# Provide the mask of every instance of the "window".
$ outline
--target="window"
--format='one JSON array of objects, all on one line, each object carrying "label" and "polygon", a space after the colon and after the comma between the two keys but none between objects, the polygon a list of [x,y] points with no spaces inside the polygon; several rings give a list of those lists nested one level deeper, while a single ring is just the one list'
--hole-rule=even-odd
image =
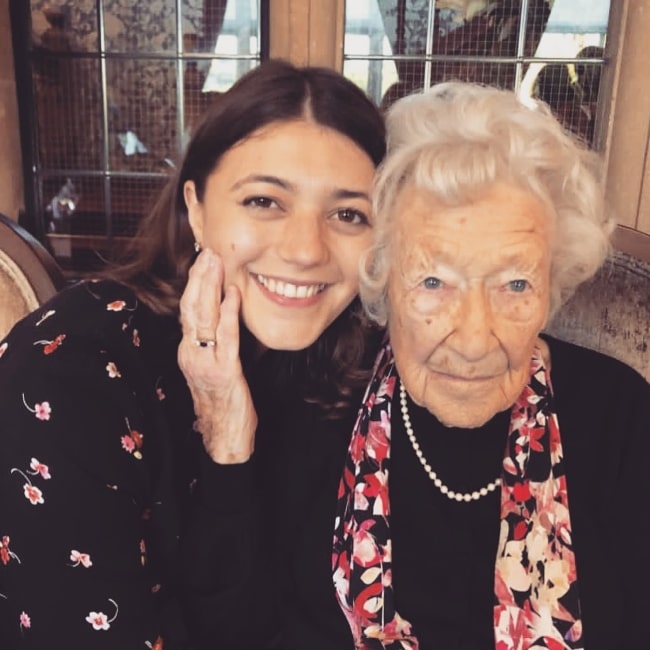
[{"label": "window", "polygon": [[266,4],[258,0],[158,0],[154,2],[134,2],[130,0],[63,0],[54,5],[46,0],[12,1],[12,33],[27,34],[25,52],[16,51],[20,110],[33,128],[23,132],[23,153],[27,155],[26,205],[34,217],[33,231],[49,243],[59,263],[71,276],[101,266],[119,241],[134,234],[140,219],[174,167],[199,116],[224,90],[265,56]]},{"label": "window", "polygon": [[438,82],[455,79],[478,82],[516,90],[522,98],[539,97],[548,103],[565,126],[593,145],[597,139],[595,127],[609,11],[609,0],[446,0],[346,0],[344,56],[344,74],[361,86],[379,103],[386,107],[399,97]]}]

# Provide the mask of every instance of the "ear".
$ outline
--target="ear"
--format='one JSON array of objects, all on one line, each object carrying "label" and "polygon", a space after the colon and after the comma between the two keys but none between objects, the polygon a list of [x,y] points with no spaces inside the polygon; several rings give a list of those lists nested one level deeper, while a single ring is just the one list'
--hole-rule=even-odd
[{"label": "ear", "polygon": [[203,206],[199,200],[196,193],[196,189],[194,181],[189,180],[185,182],[183,189],[184,198],[188,213],[188,219],[194,238],[197,243],[202,244],[203,240],[203,235],[204,217]]}]

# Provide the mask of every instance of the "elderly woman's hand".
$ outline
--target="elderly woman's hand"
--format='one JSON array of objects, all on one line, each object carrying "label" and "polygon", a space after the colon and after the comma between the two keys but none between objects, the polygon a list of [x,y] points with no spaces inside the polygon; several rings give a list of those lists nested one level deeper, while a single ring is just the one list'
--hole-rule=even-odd
[{"label": "elderly woman's hand", "polygon": [[236,287],[228,287],[222,301],[222,292],[224,272],[221,259],[210,250],[203,250],[190,270],[188,282],[180,302],[180,317],[183,335],[178,352],[178,361],[192,394],[198,426],[207,452],[216,463],[229,464],[245,462],[252,455],[257,417],[239,357],[239,319],[240,295]]}]

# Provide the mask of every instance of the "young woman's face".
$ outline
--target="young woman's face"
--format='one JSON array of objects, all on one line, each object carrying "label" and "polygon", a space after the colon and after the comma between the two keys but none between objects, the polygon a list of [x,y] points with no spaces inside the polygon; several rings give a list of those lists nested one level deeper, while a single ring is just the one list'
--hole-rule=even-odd
[{"label": "young woman's face", "polygon": [[184,187],[190,222],[196,241],[220,255],[225,267],[225,285],[237,285],[242,297],[242,318],[247,328],[267,348],[299,351],[311,345],[350,303],[358,292],[358,262],[371,240],[371,205],[369,195],[375,168],[369,156],[351,140],[334,130],[303,120],[273,123],[259,130],[224,154],[217,167],[208,178],[202,202],[198,200],[193,182],[188,181]]}]

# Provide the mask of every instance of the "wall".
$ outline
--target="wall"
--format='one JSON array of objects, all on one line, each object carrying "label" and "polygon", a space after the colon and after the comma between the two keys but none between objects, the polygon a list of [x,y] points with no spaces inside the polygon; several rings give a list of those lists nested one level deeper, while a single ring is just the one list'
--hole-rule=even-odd
[{"label": "wall", "polygon": [[[612,100],[606,149],[608,157],[607,195],[621,227],[615,242],[621,248],[650,261],[650,76],[648,72],[646,51],[648,35],[650,31],[650,0],[617,0],[612,6],[612,18],[624,27],[618,34],[613,34],[608,48],[617,61],[612,76],[610,94]],[[645,233],[649,237],[633,236],[637,232]]]},{"label": "wall", "polygon": [[6,43],[0,50],[0,135],[0,202],[0,212],[16,220],[19,209],[24,208],[21,159],[15,84],[14,75],[14,65],[11,45],[12,41],[9,16],[9,0],[0,0],[0,43]]}]

